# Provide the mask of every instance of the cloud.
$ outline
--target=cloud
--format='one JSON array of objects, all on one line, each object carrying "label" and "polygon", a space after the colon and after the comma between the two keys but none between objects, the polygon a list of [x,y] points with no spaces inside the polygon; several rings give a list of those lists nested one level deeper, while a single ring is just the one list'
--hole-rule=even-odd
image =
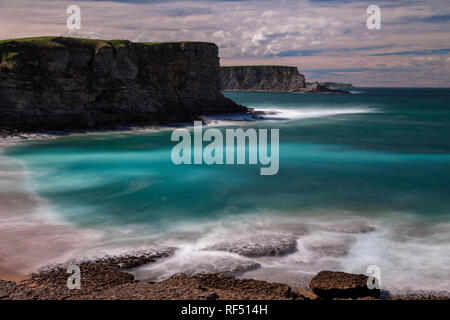
[{"label": "cloud", "polygon": [[[444,73],[446,69],[437,72],[431,64],[419,65],[421,56],[442,56],[450,52],[445,46],[448,40],[450,10],[447,0],[418,1],[414,0],[378,1],[382,11],[382,30],[370,30],[366,29],[366,1],[298,0],[281,0],[277,1],[261,0],[230,1],[222,0],[126,0],[98,1],[81,0],[75,1],[82,9],[82,30],[71,35],[90,37],[128,39],[134,41],[177,41],[186,40],[213,41],[220,46],[221,63],[228,64],[243,62],[247,64],[284,63],[297,66],[302,70],[312,70],[311,75],[321,77],[317,80],[327,80],[331,77],[364,83],[364,73],[383,84],[382,72],[387,78],[401,80],[403,85],[415,85],[415,75],[419,72],[429,74],[429,79],[436,79],[436,85],[450,84],[450,76]],[[0,5],[0,39],[44,35],[69,35],[65,25],[67,17],[65,10],[74,1],[58,0],[1,0]],[[409,77],[393,77],[389,74],[395,72],[407,74],[409,69]],[[433,63],[447,63],[443,58]],[[328,70],[328,74],[314,70]]]}]

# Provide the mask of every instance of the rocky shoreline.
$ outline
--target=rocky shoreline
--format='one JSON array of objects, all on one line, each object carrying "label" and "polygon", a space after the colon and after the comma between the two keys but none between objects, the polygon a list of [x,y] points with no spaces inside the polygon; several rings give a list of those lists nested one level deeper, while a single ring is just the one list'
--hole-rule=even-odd
[{"label": "rocky shoreline", "polygon": [[[128,270],[145,264],[152,263],[170,256],[175,252],[176,248],[163,248],[165,249],[144,251],[115,256],[83,261],[71,261],[64,265],[53,267],[31,275],[25,280],[18,282],[0,280],[0,300],[219,300],[306,300],[313,301],[350,300],[405,299],[413,300],[434,299],[449,299],[449,297],[438,293],[400,295],[396,296],[376,289],[368,289],[366,284],[368,277],[362,274],[354,274],[332,271],[322,271],[313,277],[308,288],[293,288],[285,284],[249,279],[238,279],[228,274],[204,274],[192,275],[178,274],[160,282],[149,282],[137,281]],[[67,266],[73,264],[79,266],[81,273],[81,289],[67,289],[67,279],[71,275],[67,273]]]}]

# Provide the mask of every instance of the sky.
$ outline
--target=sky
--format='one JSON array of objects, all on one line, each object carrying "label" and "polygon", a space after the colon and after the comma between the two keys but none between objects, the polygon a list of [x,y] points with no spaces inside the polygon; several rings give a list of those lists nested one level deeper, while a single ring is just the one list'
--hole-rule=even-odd
[{"label": "sky", "polygon": [[[405,87],[450,87],[450,0],[386,0],[382,1],[342,0],[131,0],[96,1],[74,0],[0,0],[0,39],[49,35],[60,35],[107,39],[127,39],[133,41],[209,41],[218,44],[222,65],[252,65],[271,64],[295,66],[306,76],[307,80],[350,82],[358,86]],[[67,7],[74,4],[81,8],[81,29],[75,31],[66,29]],[[366,22],[369,16],[366,10],[369,5],[378,5],[381,10],[381,29],[368,30]]]}]

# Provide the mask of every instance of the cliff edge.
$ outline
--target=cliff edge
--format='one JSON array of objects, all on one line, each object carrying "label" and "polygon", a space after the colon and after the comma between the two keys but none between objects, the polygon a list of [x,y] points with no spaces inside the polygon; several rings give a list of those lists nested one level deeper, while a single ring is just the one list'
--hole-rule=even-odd
[{"label": "cliff edge", "polygon": [[169,43],[135,43],[124,40],[99,40],[58,37],[42,37],[26,39],[6,40],[0,41],[0,128],[28,131],[85,129],[90,128],[112,128],[122,125],[144,125],[160,123],[191,121],[200,115],[247,112],[247,108],[239,105],[222,95],[221,90],[218,48],[214,43],[189,42]]}]

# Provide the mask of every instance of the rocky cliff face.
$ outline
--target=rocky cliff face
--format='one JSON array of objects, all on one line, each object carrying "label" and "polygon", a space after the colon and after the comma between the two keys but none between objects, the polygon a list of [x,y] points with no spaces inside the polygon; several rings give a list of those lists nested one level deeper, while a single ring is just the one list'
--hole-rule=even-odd
[{"label": "rocky cliff face", "polygon": [[299,73],[297,67],[277,66],[234,66],[230,67],[221,67],[222,89],[226,91],[267,91],[290,92],[299,92],[303,88],[305,88],[305,79],[303,75]]},{"label": "rocky cliff face", "polygon": [[198,115],[247,112],[246,108],[238,105],[221,94],[220,71],[217,45],[210,43],[187,42],[177,43],[134,43],[123,40],[108,41],[57,37],[47,37],[29,40],[11,41],[0,41],[0,127],[12,129],[29,130],[95,128],[114,127],[118,125],[142,125],[165,122],[182,121],[191,121]]}]

